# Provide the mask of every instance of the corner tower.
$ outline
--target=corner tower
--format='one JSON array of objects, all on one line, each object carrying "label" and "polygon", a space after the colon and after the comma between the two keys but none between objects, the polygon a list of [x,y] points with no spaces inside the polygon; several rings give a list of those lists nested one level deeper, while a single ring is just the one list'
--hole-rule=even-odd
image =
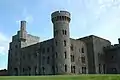
[{"label": "corner tower", "polygon": [[54,49],[55,53],[54,51],[55,55],[55,74],[67,74],[71,73],[71,67],[70,52],[70,39],[69,35],[70,37],[69,30],[69,24],[71,19],[70,18],[70,13],[66,11],[55,11],[57,12],[53,12],[51,15],[51,19],[53,24],[54,36]]}]

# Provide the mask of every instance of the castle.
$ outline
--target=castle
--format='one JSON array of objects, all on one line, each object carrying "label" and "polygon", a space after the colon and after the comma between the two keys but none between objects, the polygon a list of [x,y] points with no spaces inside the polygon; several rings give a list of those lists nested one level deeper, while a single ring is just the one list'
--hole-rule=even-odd
[{"label": "castle", "polygon": [[[69,25],[69,24],[71,20],[71,16],[69,12],[65,11],[56,11],[51,14],[51,20],[53,24],[53,28],[54,38],[41,42],[40,43],[40,38],[27,33],[26,28],[26,21],[21,21],[20,28],[16,35],[12,36],[12,42],[10,42],[8,58],[8,74],[11,75],[47,75],[76,74],[99,74],[116,73],[120,73],[120,66],[119,59],[120,53],[119,55],[120,50],[120,46],[119,44],[113,45],[110,44],[112,43],[108,40],[92,35],[77,39],[74,39],[70,38]],[[120,38],[119,41],[120,43]]]}]

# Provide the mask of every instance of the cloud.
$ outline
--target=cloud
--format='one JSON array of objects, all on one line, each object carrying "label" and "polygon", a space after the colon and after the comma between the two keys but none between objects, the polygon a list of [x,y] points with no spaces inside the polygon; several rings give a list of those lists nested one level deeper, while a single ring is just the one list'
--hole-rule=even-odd
[{"label": "cloud", "polygon": [[3,55],[8,53],[9,43],[11,39],[7,37],[7,36],[0,32],[0,55]]}]

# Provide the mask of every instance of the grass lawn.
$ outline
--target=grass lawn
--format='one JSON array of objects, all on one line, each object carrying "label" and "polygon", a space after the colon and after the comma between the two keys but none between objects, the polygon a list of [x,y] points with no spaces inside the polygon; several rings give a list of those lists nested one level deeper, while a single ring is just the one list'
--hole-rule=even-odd
[{"label": "grass lawn", "polygon": [[57,75],[55,76],[0,76],[0,80],[120,80],[120,75]]}]

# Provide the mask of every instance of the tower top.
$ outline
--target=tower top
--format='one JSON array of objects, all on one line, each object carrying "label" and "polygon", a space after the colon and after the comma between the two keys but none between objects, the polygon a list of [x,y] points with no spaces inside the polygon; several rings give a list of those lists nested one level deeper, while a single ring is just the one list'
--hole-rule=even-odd
[{"label": "tower top", "polygon": [[67,11],[56,11],[52,13],[51,16],[52,22],[57,21],[63,20],[67,20],[69,23],[70,21],[71,14]]},{"label": "tower top", "polygon": [[56,11],[51,14],[51,16],[52,18],[58,16],[65,16],[70,17],[71,15],[68,11],[64,11],[60,10],[62,11]]}]

